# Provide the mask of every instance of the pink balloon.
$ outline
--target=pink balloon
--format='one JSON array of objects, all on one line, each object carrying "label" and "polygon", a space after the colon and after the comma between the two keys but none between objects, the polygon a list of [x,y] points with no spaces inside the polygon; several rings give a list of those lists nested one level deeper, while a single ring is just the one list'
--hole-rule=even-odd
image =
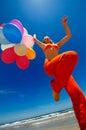
[{"label": "pink balloon", "polygon": [[16,19],[14,19],[9,23],[11,23],[17,26],[20,30],[23,36],[24,30],[22,23],[18,20]]},{"label": "pink balloon", "polygon": [[23,36],[28,35],[28,33],[27,29],[23,27],[24,31]]},{"label": "pink balloon", "polygon": [[34,44],[34,40],[32,36],[30,35],[26,35],[24,36],[23,37],[21,43],[22,44],[23,44],[28,48],[32,47]]},{"label": "pink balloon", "polygon": [[0,27],[4,27],[6,25],[4,23],[0,25]]}]

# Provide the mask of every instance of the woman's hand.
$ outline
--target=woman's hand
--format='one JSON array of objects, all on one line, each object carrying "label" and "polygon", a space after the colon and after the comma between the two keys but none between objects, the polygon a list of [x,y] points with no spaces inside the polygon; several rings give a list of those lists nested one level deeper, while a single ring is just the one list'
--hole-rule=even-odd
[{"label": "woman's hand", "polygon": [[36,40],[36,34],[33,35],[34,40]]},{"label": "woman's hand", "polygon": [[67,23],[68,19],[67,15],[66,17],[62,18],[62,23],[64,23],[62,24]]}]

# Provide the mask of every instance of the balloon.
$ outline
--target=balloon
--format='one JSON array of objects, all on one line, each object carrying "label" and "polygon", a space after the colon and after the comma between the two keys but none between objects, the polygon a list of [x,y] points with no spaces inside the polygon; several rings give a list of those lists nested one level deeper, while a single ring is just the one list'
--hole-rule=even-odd
[{"label": "balloon", "polygon": [[0,44],[9,44],[9,42],[5,37],[2,31],[3,29],[1,26],[0,31]]},{"label": "balloon", "polygon": [[16,59],[16,54],[14,52],[14,48],[12,47],[10,48],[9,48],[3,51],[1,55],[1,58],[3,62],[9,64],[15,61]]},{"label": "balloon", "polygon": [[28,35],[28,30],[27,32],[26,28],[23,27],[24,31],[23,36]]},{"label": "balloon", "polygon": [[34,40],[32,36],[30,35],[26,35],[24,36],[23,37],[21,43],[22,44],[23,44],[28,48],[32,47],[34,44]]},{"label": "balloon", "polygon": [[16,25],[20,30],[23,36],[24,31],[22,23],[18,20],[17,19],[13,19],[10,23]]},{"label": "balloon", "polygon": [[4,23],[0,25],[0,27],[4,27],[6,25]]},{"label": "balloon", "polygon": [[28,53],[26,54],[27,58],[31,60],[34,59],[35,59],[36,55],[35,51],[33,49],[29,48],[28,49]]},{"label": "balloon", "polygon": [[1,44],[1,50],[3,51],[8,48],[10,48],[16,45],[14,44],[10,43],[12,44]]},{"label": "balloon", "polygon": [[26,46],[22,44],[18,44],[14,46],[14,50],[17,55],[19,56],[23,56],[27,54],[28,50],[28,48],[26,48]]},{"label": "balloon", "polygon": [[22,38],[22,34],[19,28],[13,24],[9,23],[7,24],[3,27],[3,33],[7,40],[12,43],[20,43],[20,42]]},{"label": "balloon", "polygon": [[20,69],[24,69],[23,70],[28,68],[30,64],[30,63],[26,56],[17,56],[16,60],[16,64]]}]

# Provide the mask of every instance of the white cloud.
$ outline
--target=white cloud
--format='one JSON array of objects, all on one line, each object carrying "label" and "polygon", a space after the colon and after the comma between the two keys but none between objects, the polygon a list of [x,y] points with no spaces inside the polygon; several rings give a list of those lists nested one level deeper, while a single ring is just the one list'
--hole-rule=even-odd
[{"label": "white cloud", "polygon": [[22,98],[26,97],[25,96],[24,94],[19,94],[18,96]]},{"label": "white cloud", "polygon": [[24,94],[20,93],[18,93],[15,91],[3,89],[1,90],[0,91],[0,95],[6,96],[7,95],[13,95],[11,94],[15,95],[14,94],[19,97],[22,98],[24,97]]},{"label": "white cloud", "polygon": [[3,95],[14,94],[17,92],[15,91],[4,90],[0,90],[0,95]]}]

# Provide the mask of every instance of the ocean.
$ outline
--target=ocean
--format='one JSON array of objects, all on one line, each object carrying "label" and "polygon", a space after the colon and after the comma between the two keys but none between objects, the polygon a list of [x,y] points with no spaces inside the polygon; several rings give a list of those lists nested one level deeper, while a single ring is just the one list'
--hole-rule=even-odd
[{"label": "ocean", "polygon": [[80,130],[76,119],[74,113],[73,109],[65,109],[67,110],[63,110],[58,112],[51,113],[46,115],[43,115],[29,119],[27,119],[19,121],[9,123],[1,125],[0,126],[0,130]]}]

